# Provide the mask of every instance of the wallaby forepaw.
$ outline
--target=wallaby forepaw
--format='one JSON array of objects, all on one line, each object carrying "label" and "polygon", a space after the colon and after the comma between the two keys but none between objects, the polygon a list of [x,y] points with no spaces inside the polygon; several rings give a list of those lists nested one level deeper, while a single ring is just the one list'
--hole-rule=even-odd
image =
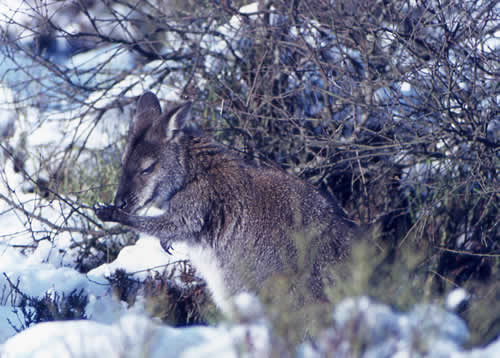
[{"label": "wallaby forepaw", "polygon": [[170,240],[161,239],[160,242],[161,245],[165,252],[166,252],[170,255],[172,255],[171,249],[172,249],[171,243]]},{"label": "wallaby forepaw", "polygon": [[112,205],[97,203],[93,208],[96,215],[100,220],[105,221],[113,221],[113,215],[116,209],[116,207]]}]

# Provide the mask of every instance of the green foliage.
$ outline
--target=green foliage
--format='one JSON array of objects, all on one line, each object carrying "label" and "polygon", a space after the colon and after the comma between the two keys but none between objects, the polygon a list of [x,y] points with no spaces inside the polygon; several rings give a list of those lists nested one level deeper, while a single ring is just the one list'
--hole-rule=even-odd
[{"label": "green foliage", "polygon": [[472,298],[467,306],[462,310],[461,315],[467,322],[471,333],[470,346],[475,346],[487,344],[498,338],[500,327],[500,308],[498,304],[500,297],[500,276],[498,272],[495,272],[490,282],[486,283],[474,282],[474,281],[466,283],[466,288],[475,293],[475,297]]},{"label": "green foliage", "polygon": [[407,309],[416,303],[435,300],[438,296],[434,296],[426,289],[428,276],[427,267],[428,263],[425,248],[406,245],[396,250],[391,249],[381,238],[379,230],[367,230],[352,248],[351,254],[348,260],[335,269],[334,275],[339,278],[329,290],[330,299],[334,302],[339,302],[346,297],[366,295],[374,298],[378,301],[387,303],[402,309]]}]

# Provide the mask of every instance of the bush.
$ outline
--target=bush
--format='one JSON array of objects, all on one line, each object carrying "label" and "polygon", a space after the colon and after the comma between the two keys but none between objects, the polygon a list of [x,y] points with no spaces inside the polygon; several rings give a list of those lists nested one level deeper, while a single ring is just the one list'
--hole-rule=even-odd
[{"label": "bush", "polygon": [[[167,102],[194,99],[196,114],[204,118],[204,125],[222,143],[241,152],[253,161],[278,166],[309,181],[339,199],[351,218],[363,227],[378,226],[379,234],[371,249],[382,258],[372,273],[378,283],[382,274],[401,270],[387,266],[407,259],[405,252],[419,251],[418,260],[407,271],[411,278],[418,272],[420,290],[437,297],[458,286],[485,293],[499,279],[499,143],[498,30],[499,15],[494,2],[460,1],[391,2],[365,1],[294,1],[270,0],[246,5],[242,2],[163,2],[161,1],[56,2],[5,14],[1,21],[3,64],[7,69],[0,80],[15,94],[8,107],[16,116],[15,136],[9,128],[9,138],[0,144],[6,158],[40,196],[39,204],[62,202],[71,207],[71,217],[79,218],[77,228],[68,221],[56,228],[49,227],[46,234],[53,237],[65,232],[79,233],[74,245],[81,247],[81,235],[87,241],[77,255],[83,272],[105,259],[112,259],[121,246],[134,241],[117,229],[104,228],[87,209],[95,200],[110,201],[116,182],[120,148],[136,97],[146,89],[154,91]],[[31,143],[33,130],[48,128],[64,126],[60,143]],[[6,191],[0,199],[34,219],[36,212],[24,210],[22,200]],[[110,251],[110,234],[122,238]],[[487,330],[486,341],[498,334],[498,329]],[[1,175],[6,188],[12,188],[5,175]],[[23,15],[27,15],[31,26],[27,29]],[[493,328],[497,313],[489,319]],[[69,26],[68,15],[75,19]]]}]

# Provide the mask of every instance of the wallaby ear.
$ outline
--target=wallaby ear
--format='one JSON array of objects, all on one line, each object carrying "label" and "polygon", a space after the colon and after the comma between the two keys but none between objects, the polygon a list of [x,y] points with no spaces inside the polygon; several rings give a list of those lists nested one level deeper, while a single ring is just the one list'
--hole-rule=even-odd
[{"label": "wallaby ear", "polygon": [[161,107],[159,101],[157,97],[153,92],[147,91],[138,99],[136,110],[136,115],[141,115],[142,113],[149,112],[156,115],[161,115]]},{"label": "wallaby ear", "polygon": [[191,112],[192,102],[187,102],[174,108],[169,112],[165,116],[166,124],[164,121],[164,133],[167,140],[171,139],[178,132],[182,130],[193,126]]},{"label": "wallaby ear", "polygon": [[133,123],[133,132],[137,133],[141,132],[147,128],[151,127],[153,123],[161,114],[161,107],[158,99],[154,93],[148,91],[143,94],[138,100],[136,108],[136,112],[135,117]]}]

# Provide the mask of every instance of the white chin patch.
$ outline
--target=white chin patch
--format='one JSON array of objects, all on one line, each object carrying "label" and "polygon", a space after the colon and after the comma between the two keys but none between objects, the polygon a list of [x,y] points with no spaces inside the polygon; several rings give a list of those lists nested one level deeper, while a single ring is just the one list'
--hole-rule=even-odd
[{"label": "white chin patch", "polygon": [[143,207],[140,211],[139,209],[138,215],[143,216],[159,216],[165,214],[166,210],[153,206],[148,206],[144,208]]}]

